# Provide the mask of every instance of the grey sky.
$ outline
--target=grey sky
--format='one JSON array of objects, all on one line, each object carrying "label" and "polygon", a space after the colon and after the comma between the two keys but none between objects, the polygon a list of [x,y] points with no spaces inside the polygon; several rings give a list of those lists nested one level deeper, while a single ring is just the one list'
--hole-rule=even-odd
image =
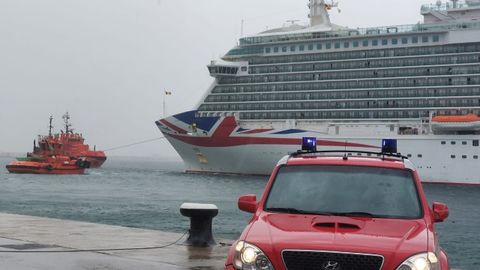
[{"label": "grey sky", "polygon": [[[0,152],[30,152],[32,141],[38,134],[46,134],[49,114],[54,116],[57,131],[61,126],[61,115],[69,110],[75,128],[84,134],[90,144],[104,149],[161,136],[153,122],[162,116],[163,90],[173,91],[173,95],[167,97],[167,115],[192,110],[213,80],[208,74],[206,66],[212,59],[217,59],[235,45],[240,35],[241,19],[245,20],[243,32],[247,35],[283,25],[285,21],[294,19],[307,23],[307,0],[63,0],[1,0],[0,8]],[[416,23],[421,20],[420,5],[431,1],[411,0],[400,1],[394,0],[341,0],[340,5],[341,13],[332,12],[331,21],[344,26],[359,27]],[[165,140],[111,152],[111,155],[163,156],[176,158],[176,154]]]}]

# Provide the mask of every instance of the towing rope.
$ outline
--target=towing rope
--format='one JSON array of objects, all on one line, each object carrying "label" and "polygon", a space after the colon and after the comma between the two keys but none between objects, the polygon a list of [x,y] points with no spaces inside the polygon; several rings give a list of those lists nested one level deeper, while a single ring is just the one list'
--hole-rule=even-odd
[{"label": "towing rope", "polygon": [[162,136],[163,137],[160,137],[152,139],[142,141],[129,144],[115,147],[104,150],[102,151],[111,151],[125,148],[133,146],[147,143],[159,140],[166,138]]}]

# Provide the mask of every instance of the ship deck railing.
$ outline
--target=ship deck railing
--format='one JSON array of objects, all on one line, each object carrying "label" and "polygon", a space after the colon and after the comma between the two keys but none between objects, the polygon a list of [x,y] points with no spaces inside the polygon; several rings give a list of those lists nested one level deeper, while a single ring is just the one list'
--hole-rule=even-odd
[{"label": "ship deck railing", "polygon": [[297,41],[319,40],[323,39],[348,37],[363,36],[371,36],[392,34],[399,33],[426,32],[443,32],[451,30],[465,29],[480,28],[480,22],[451,22],[449,23],[415,24],[399,25],[375,27],[365,28],[347,29],[325,32],[309,32],[262,36],[254,36],[242,38],[240,40],[240,46],[244,46],[261,45],[271,43],[285,43]]}]

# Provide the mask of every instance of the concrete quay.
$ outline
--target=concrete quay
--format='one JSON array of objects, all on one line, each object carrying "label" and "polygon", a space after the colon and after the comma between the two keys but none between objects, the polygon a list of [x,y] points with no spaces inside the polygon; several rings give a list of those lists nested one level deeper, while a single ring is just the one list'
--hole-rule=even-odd
[{"label": "concrete quay", "polygon": [[[73,221],[29,216],[0,213],[0,269],[31,270],[128,270],[133,269],[152,270],[163,269],[168,270],[175,269],[210,270],[223,269],[224,263],[229,246],[224,244],[209,248],[196,248],[180,244],[186,239],[186,235],[174,233]],[[141,249],[150,247],[163,247],[163,248]]]}]

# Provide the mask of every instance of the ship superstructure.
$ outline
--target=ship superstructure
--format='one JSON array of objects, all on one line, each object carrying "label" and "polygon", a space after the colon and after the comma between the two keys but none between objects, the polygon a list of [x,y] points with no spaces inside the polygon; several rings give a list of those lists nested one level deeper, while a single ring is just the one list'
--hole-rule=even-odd
[{"label": "ship superstructure", "polygon": [[310,25],[304,26],[294,24],[240,39],[239,45],[231,50],[219,61],[212,61],[208,68],[215,81],[196,110],[157,120],[157,125],[184,160],[188,171],[258,174],[268,174],[280,157],[295,150],[303,136],[316,136],[319,140],[319,145],[327,150],[341,147],[354,150],[378,148],[382,138],[394,138],[399,140],[399,151],[411,158],[417,166],[422,178],[430,182],[440,182],[480,184],[479,148],[480,132],[480,9],[480,0],[441,2],[420,7],[425,23],[405,25],[364,28],[347,28],[330,23],[328,10],[336,7],[336,2],[327,3],[323,0],[310,0]]}]

